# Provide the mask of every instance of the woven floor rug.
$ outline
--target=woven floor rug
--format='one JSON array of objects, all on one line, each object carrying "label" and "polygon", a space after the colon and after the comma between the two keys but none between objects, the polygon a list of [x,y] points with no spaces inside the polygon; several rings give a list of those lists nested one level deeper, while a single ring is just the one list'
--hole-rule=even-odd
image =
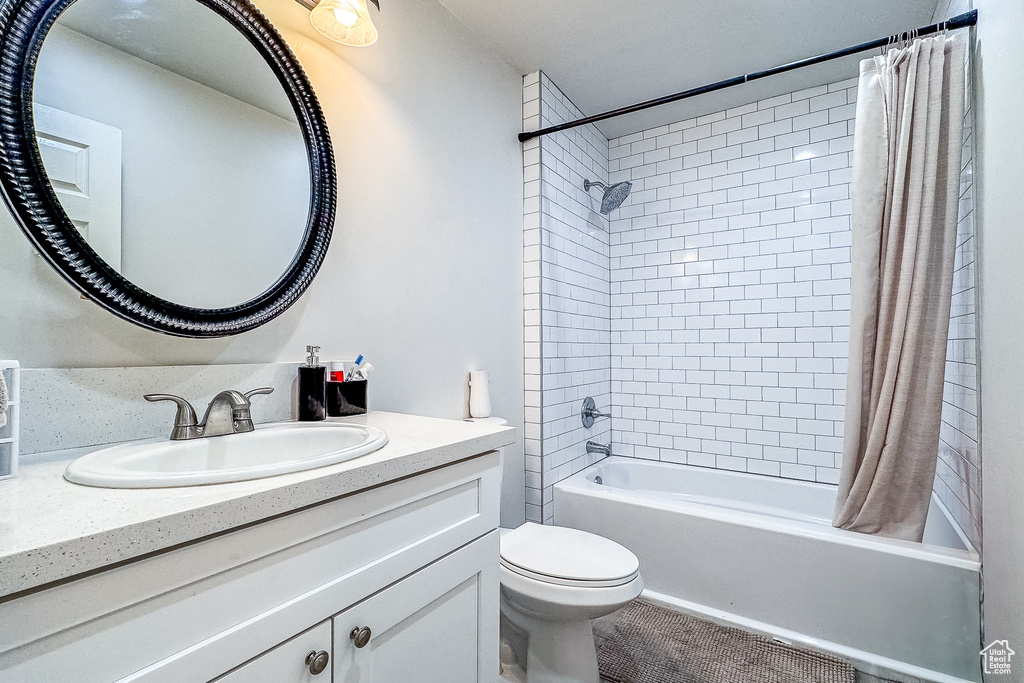
[{"label": "woven floor rug", "polygon": [[595,626],[599,667],[602,678],[612,683],[855,683],[855,670],[850,664],[837,658],[785,644],[735,628],[725,627],[640,600],[634,600],[616,615],[613,622]]}]

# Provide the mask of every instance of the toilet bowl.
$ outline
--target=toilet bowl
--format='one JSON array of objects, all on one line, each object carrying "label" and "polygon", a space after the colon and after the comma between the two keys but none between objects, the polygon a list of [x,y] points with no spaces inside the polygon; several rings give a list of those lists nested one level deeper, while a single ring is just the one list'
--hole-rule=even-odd
[{"label": "toilet bowl", "polygon": [[526,635],[525,671],[527,683],[599,683],[591,620],[611,613],[637,597],[643,588],[637,556],[621,545],[597,535],[569,528],[528,523],[502,534],[500,544],[501,612],[506,620]]}]

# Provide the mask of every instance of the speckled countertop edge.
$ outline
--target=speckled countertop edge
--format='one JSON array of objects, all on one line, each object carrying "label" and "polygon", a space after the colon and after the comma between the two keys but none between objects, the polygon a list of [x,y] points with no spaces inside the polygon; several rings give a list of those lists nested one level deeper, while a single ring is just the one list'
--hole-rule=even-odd
[{"label": "speckled countertop edge", "polygon": [[344,463],[301,472],[229,484],[160,489],[105,489],[76,485],[63,480],[63,471],[71,460],[92,451],[96,447],[56,452],[24,464],[17,478],[0,482],[0,598],[175,546],[462,460],[513,443],[515,429],[479,423],[379,412],[373,413],[340,421],[376,426],[388,433],[389,443],[378,451]]}]

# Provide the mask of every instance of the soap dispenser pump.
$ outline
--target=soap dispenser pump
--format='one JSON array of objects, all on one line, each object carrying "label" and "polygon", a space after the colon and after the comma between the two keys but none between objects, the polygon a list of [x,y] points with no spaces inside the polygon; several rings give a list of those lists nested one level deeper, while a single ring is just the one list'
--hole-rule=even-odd
[{"label": "soap dispenser pump", "polygon": [[327,367],[320,365],[318,355],[321,347],[311,345],[306,347],[308,356],[306,365],[298,367],[298,420],[303,421],[317,421],[326,419],[326,407]]}]

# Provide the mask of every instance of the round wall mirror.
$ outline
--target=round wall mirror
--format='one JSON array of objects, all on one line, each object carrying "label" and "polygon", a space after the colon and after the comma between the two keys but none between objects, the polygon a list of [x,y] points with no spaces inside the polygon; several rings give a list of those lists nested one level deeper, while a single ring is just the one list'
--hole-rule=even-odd
[{"label": "round wall mirror", "polygon": [[80,291],[121,317],[163,333],[193,337],[233,335],[267,322],[290,306],[311,282],[324,257],[332,229],[335,201],[334,159],[322,113],[301,67],[269,22],[245,0],[31,0],[19,3],[4,1],[2,55],[6,68],[0,75],[0,179],[8,205],[41,255]]}]

